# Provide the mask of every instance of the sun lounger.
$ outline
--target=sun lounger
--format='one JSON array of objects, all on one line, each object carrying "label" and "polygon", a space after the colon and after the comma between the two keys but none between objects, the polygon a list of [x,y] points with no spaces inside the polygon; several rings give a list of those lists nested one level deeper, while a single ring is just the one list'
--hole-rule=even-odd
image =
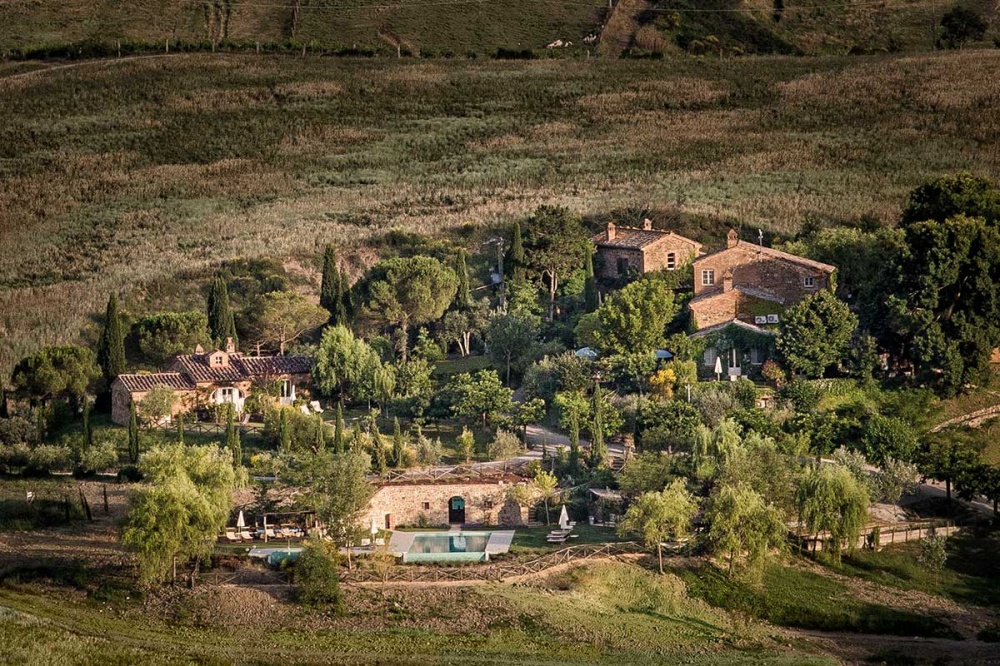
[{"label": "sun lounger", "polygon": [[318,413],[322,413],[323,409],[318,401],[310,401],[309,405],[313,412]]},{"label": "sun lounger", "polygon": [[239,536],[235,532],[231,531],[226,531],[225,536],[226,540],[232,542],[237,542],[241,540]]},{"label": "sun lounger", "polygon": [[565,535],[551,535],[547,538],[547,542],[552,543],[562,543],[566,541],[571,537],[567,534]]}]

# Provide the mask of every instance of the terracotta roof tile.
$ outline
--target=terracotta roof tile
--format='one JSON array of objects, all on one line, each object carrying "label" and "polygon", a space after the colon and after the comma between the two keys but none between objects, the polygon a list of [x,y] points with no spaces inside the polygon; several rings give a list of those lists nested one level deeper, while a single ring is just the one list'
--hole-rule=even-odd
[{"label": "terracotta roof tile", "polygon": [[186,378],[183,374],[175,372],[162,372],[147,374],[120,374],[118,378],[129,392],[147,392],[158,386],[164,386],[176,390],[195,390],[195,385]]},{"label": "terracotta roof tile", "polygon": [[229,363],[225,366],[210,366],[209,358],[215,351],[203,354],[182,355],[176,358],[173,367],[197,383],[231,382],[270,376],[288,374],[304,374],[310,372],[314,361],[304,356],[265,356],[257,357],[247,356],[237,353],[229,354]]}]

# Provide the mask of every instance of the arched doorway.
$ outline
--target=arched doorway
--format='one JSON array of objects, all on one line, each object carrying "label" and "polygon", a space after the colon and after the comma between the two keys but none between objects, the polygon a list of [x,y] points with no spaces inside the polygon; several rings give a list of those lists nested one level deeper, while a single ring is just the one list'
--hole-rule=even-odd
[{"label": "arched doorway", "polygon": [[465,499],[459,496],[455,496],[450,499],[448,503],[448,520],[449,524],[464,524],[466,520],[465,507]]}]

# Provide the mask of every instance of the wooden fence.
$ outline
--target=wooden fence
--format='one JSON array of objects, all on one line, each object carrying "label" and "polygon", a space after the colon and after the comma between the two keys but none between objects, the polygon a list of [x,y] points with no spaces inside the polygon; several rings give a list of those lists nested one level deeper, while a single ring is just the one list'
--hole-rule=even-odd
[{"label": "wooden fence", "polygon": [[[200,434],[225,435],[228,424],[202,421],[196,421],[196,422],[184,424],[184,434]],[[262,433],[264,429],[263,423],[241,423],[237,422],[233,425],[240,429],[241,434],[256,433]],[[174,433],[177,431],[177,427],[176,422],[166,422],[164,423],[151,424],[144,426],[146,429],[157,430]]]},{"label": "wooden fence", "polygon": [[[961,528],[952,520],[909,522],[890,525],[870,525],[863,529],[853,547],[880,550],[884,546],[918,540],[932,536],[950,536]],[[825,532],[818,535],[798,534],[790,535],[791,542],[803,552],[823,550],[831,535]]]},{"label": "wooden fence", "polygon": [[347,583],[386,582],[425,582],[429,583],[453,581],[492,581],[499,582],[506,579],[540,572],[565,563],[642,552],[642,547],[633,542],[573,545],[521,563],[499,563],[490,565],[446,566],[435,567],[431,566],[399,565],[389,569],[385,578],[372,569],[358,569],[342,572],[341,581]]}]

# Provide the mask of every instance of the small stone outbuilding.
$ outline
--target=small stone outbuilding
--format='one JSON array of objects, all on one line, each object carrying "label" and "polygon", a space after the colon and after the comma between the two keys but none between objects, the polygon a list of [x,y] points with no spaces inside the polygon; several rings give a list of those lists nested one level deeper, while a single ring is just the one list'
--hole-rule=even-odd
[{"label": "small stone outbuilding", "polygon": [[526,523],[522,507],[508,498],[508,492],[511,486],[525,481],[517,477],[505,477],[494,481],[478,481],[442,483],[391,483],[380,486],[372,498],[362,522],[365,526],[374,524],[384,529],[395,529],[402,526],[441,526],[471,524],[487,526],[521,526]]},{"label": "small stone outbuilding", "polygon": [[596,277],[613,280],[625,279],[653,271],[679,269],[701,254],[701,244],[673,232],[654,229],[652,221],[645,219],[641,228],[619,226],[612,222],[608,223],[605,231],[592,237],[597,253],[595,272]]}]

